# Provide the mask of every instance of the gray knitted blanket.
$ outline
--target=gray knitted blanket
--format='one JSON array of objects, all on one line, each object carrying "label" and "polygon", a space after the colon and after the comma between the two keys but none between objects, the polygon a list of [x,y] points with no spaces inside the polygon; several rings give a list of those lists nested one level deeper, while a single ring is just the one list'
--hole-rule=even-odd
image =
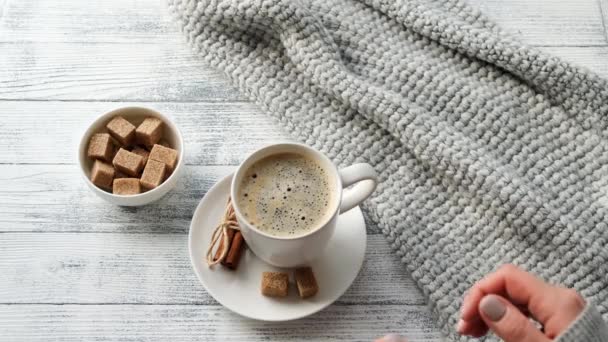
[{"label": "gray knitted blanket", "polygon": [[281,123],[296,138],[327,153],[339,166],[361,161],[373,164],[380,175],[381,183],[365,207],[374,223],[380,227],[424,293],[441,329],[454,340],[459,338],[454,331],[463,294],[471,284],[503,263],[512,262],[553,282],[576,288],[608,319],[608,83],[594,74],[532,48],[505,33],[477,11],[457,0],[169,0],[170,9],[197,53],[212,66],[223,71],[240,90]]}]

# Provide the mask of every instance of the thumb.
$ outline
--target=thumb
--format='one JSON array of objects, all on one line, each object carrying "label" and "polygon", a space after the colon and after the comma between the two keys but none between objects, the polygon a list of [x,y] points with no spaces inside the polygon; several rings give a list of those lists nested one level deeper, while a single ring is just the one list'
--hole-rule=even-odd
[{"label": "thumb", "polygon": [[534,326],[530,320],[508,301],[502,297],[495,295],[487,295],[480,301],[479,308],[480,315],[488,327],[498,336],[506,342],[546,342],[550,341],[539,329]]}]

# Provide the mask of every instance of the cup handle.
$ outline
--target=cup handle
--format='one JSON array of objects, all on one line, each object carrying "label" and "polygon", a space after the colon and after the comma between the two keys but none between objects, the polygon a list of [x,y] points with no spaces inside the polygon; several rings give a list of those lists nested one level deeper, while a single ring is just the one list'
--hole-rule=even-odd
[{"label": "cup handle", "polygon": [[[340,177],[342,182],[343,191],[342,198],[340,205],[340,212],[343,213],[353,208],[358,205],[371,195],[375,189],[377,184],[377,175],[372,166],[366,163],[360,163],[349,166],[338,171]],[[349,189],[344,189],[347,187],[354,184],[353,188]]]}]

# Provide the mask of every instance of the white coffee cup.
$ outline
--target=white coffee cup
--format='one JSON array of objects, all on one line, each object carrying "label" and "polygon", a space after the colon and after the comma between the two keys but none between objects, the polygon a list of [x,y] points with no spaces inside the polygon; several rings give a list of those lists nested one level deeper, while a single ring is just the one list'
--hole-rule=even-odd
[{"label": "white coffee cup", "polygon": [[[249,248],[262,260],[277,267],[294,267],[307,264],[316,258],[326,247],[334,232],[339,215],[357,206],[372,194],[377,184],[377,176],[375,171],[370,165],[365,163],[355,164],[339,170],[324,154],[306,145],[293,143],[282,143],[268,146],[254,152],[241,163],[234,175],[231,185],[231,198],[237,198],[238,188],[246,172],[255,162],[272,155],[283,153],[294,153],[306,156],[316,161],[326,170],[330,180],[329,184],[332,195],[331,200],[325,220],[305,234],[291,237],[274,236],[260,230],[246,220],[239,208],[237,201],[233,201],[236,217],[240,226],[242,234]],[[354,185],[349,189],[345,188]]]}]

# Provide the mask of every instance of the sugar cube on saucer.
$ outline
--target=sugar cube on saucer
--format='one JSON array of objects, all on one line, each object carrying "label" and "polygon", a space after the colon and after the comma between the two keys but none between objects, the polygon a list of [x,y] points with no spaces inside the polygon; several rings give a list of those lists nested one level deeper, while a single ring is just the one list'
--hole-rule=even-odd
[{"label": "sugar cube on saucer", "polygon": [[317,293],[319,288],[312,270],[310,267],[303,267],[295,270],[295,278],[299,294],[301,298],[307,298],[313,296]]},{"label": "sugar cube on saucer", "polygon": [[261,288],[262,295],[273,297],[286,297],[288,293],[288,274],[281,272],[263,272]]}]

